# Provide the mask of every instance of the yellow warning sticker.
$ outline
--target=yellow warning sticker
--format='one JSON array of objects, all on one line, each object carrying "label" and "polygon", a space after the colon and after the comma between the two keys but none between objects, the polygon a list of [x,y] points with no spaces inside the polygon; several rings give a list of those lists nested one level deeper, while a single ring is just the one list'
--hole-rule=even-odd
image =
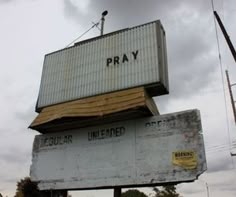
[{"label": "yellow warning sticker", "polygon": [[193,151],[188,151],[184,150],[186,151],[177,151],[172,153],[172,162],[173,164],[181,167],[185,169],[195,169],[197,166],[197,157],[195,152]]}]

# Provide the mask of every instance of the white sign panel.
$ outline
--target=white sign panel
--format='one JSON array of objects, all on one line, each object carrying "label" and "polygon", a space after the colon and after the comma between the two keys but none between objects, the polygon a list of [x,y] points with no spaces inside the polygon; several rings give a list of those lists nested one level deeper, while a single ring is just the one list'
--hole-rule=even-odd
[{"label": "white sign panel", "polygon": [[61,189],[81,189],[104,188],[110,188],[116,186],[148,186],[172,182],[173,183],[191,181],[195,180],[198,176],[206,170],[206,161],[200,116],[198,110],[189,110],[189,111],[133,120],[100,126],[76,130],[69,132],[65,132],[41,135],[35,137],[31,170],[31,177],[33,181],[38,181],[40,190]]},{"label": "white sign panel", "polygon": [[37,106],[36,107],[38,111],[44,107],[60,103],[87,97],[139,86],[145,86],[148,88],[150,95],[155,96],[168,93],[168,82],[167,61],[166,52],[165,33],[160,21],[157,21],[132,28],[119,31],[108,34],[78,43],[75,46],[51,53],[45,56],[40,88]]}]

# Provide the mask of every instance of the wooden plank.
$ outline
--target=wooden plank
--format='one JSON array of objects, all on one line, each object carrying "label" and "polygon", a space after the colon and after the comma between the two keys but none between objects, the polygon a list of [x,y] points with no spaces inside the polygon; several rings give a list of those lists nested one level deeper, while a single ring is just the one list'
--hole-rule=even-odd
[{"label": "wooden plank", "polygon": [[118,102],[110,104],[105,102],[104,103],[104,104],[100,106],[92,107],[94,106],[88,107],[83,107],[85,106],[78,104],[80,103],[74,103],[73,105],[69,105],[62,108],[61,109],[58,105],[57,108],[47,110],[47,108],[41,112],[45,113],[45,112],[50,116],[55,114],[55,110],[57,114],[69,114],[74,112],[81,113],[90,113],[88,114],[95,113],[95,114],[99,113],[99,114],[106,111],[112,110],[114,109],[115,111],[120,109],[118,108],[122,107],[129,108],[129,104],[130,105],[138,103],[145,103],[144,97],[143,97],[139,95],[139,97],[134,97],[130,99],[128,97],[127,99],[122,101],[123,102],[116,101]]},{"label": "wooden plank", "polygon": [[122,121],[123,120],[129,120],[137,118],[150,116],[150,112],[148,112],[144,109],[139,108],[138,110],[136,109],[123,111],[119,113],[115,113],[104,116],[93,117],[85,118],[77,118],[79,117],[73,118],[63,118],[59,120],[54,120],[47,123],[34,126],[34,129],[38,131],[43,134],[45,134],[55,132],[59,132],[81,128],[87,127],[90,126],[95,126],[105,124]]},{"label": "wooden plank", "polygon": [[[35,130],[37,130],[43,133],[57,129],[61,130],[61,128],[65,129],[72,128],[83,127],[90,122],[93,121],[93,124],[97,124],[100,120],[102,123],[107,122],[106,118],[108,118],[108,122],[114,119],[107,116],[113,116],[120,119],[117,120],[131,119],[129,118],[157,115],[159,114],[155,103],[152,98],[149,97],[145,91],[144,87],[140,87],[122,91],[96,96],[89,98],[69,102],[48,107],[43,109],[35,119],[29,127]],[[126,116],[121,116],[124,111]],[[56,127],[60,124],[59,128]]]}]

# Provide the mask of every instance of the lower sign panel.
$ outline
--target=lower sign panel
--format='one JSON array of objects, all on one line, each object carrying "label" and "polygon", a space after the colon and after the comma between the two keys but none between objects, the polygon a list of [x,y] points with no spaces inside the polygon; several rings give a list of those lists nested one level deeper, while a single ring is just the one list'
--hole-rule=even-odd
[{"label": "lower sign panel", "polygon": [[32,158],[31,173],[31,179],[38,182],[40,190],[61,189],[80,189],[109,188],[117,186],[125,187],[134,186],[145,186],[160,185],[166,183],[175,183],[193,181],[206,170],[206,162],[200,115],[199,110],[189,110],[187,111],[127,121],[70,131],[36,136],[34,141]]}]

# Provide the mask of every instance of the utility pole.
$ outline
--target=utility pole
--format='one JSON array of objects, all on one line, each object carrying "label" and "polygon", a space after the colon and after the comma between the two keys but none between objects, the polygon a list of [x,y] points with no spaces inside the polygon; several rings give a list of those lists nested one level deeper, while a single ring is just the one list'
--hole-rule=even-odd
[{"label": "utility pole", "polygon": [[228,35],[226,30],[219,16],[215,10],[214,13],[214,14],[217,21],[220,27],[225,38],[231,52],[234,58],[235,62],[236,62],[236,52],[234,47],[230,39],[229,35]]},{"label": "utility pole", "polygon": [[233,112],[235,122],[236,124],[236,113],[235,104],[232,91],[231,87],[234,85],[236,85],[236,84],[232,84],[231,86],[228,72],[228,70],[225,71],[226,74],[227,82],[229,90],[230,98],[232,106]]}]

